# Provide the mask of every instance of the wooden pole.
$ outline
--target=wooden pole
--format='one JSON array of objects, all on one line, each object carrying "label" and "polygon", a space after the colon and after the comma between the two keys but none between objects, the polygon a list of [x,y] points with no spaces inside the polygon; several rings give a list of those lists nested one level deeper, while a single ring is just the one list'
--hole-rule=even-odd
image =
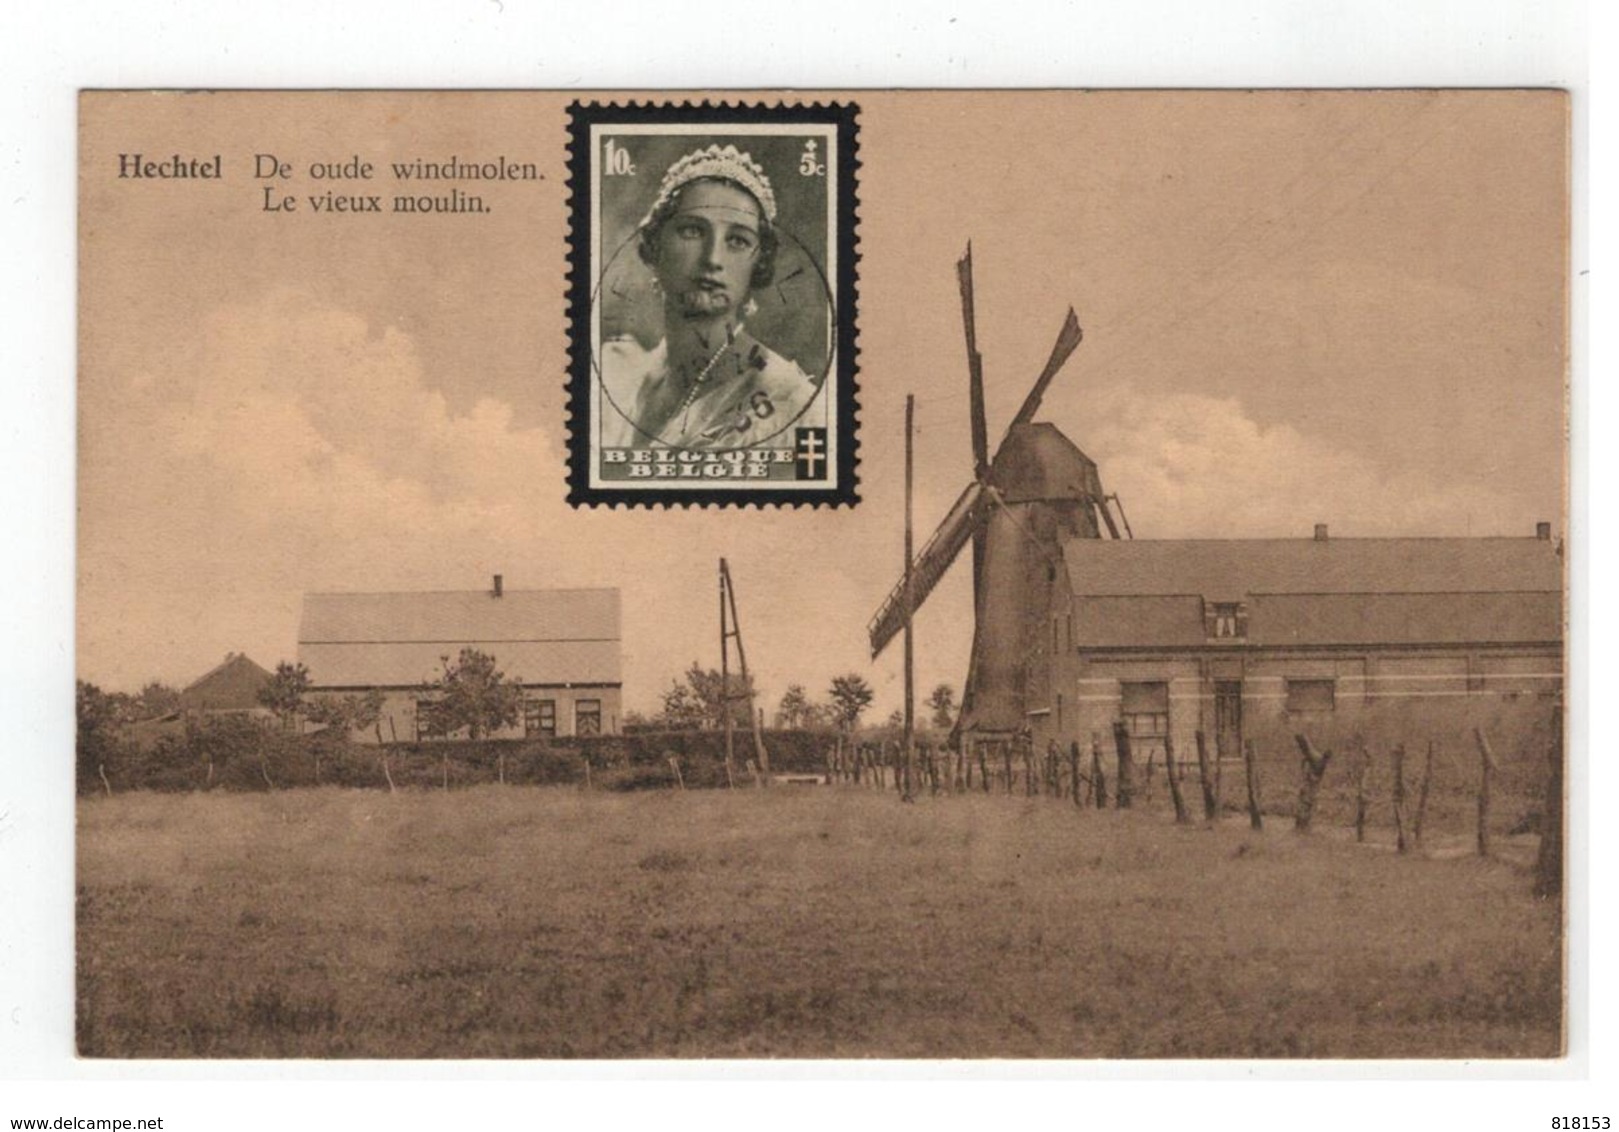
[{"label": "wooden pole", "polygon": [[1542,807],[1542,814],[1533,892],[1538,897],[1560,897],[1563,891],[1563,858],[1565,787],[1563,744],[1563,710],[1560,701],[1555,708],[1556,714],[1548,758],[1547,776]]},{"label": "wooden pole", "polygon": [[1396,844],[1397,852],[1402,854],[1408,851],[1405,808],[1406,804],[1406,791],[1404,777],[1404,764],[1406,752],[1403,744],[1395,744],[1392,753],[1392,778],[1393,810],[1396,829]]},{"label": "wooden pole", "polygon": [[1177,824],[1188,824],[1190,819],[1178,780],[1177,767],[1174,759],[1172,735],[1165,734],[1165,750],[1166,770]]},{"label": "wooden pole", "polygon": [[1198,758],[1199,773],[1206,821],[1213,823],[1218,819],[1219,803],[1216,784],[1212,773],[1208,755],[1206,735],[1202,730],[1197,730],[1195,736]]},{"label": "wooden pole", "polygon": [[1251,829],[1255,831],[1263,830],[1260,781],[1254,740],[1246,740],[1243,745],[1243,752],[1246,778],[1248,807]]},{"label": "wooden pole", "polygon": [[388,750],[384,747],[381,757],[382,768],[387,782],[390,794],[394,793],[396,789],[394,781],[391,776],[390,759]]},{"label": "wooden pole", "polygon": [[106,794],[110,798],[112,795],[112,789],[104,768],[104,763],[98,762],[98,773]]},{"label": "wooden pole", "polygon": [[1307,737],[1301,733],[1294,736],[1301,754],[1301,784],[1295,816],[1295,830],[1300,833],[1308,832],[1311,827],[1319,788],[1332,755],[1332,751],[1318,752]]},{"label": "wooden pole", "polygon": [[1356,773],[1356,806],[1355,829],[1357,842],[1364,842],[1366,820],[1369,803],[1368,782],[1371,759],[1370,749],[1363,746],[1361,751]]},{"label": "wooden pole", "polygon": [[1125,724],[1121,721],[1113,724],[1113,731],[1117,760],[1116,808],[1121,809],[1131,808],[1133,799],[1133,769],[1131,739]]},{"label": "wooden pole", "polygon": [[903,646],[904,679],[903,730],[904,785],[901,797],[909,799],[912,793],[911,772],[914,756],[914,643],[913,636],[914,584],[913,571],[914,395],[907,394],[905,412],[905,493],[904,497]]},{"label": "wooden pole", "polygon": [[666,757],[675,777],[678,789],[683,791],[685,788],[677,756],[669,755]]},{"label": "wooden pole", "polygon": [[1093,731],[1091,747],[1091,797],[1096,808],[1105,809],[1108,802],[1105,774],[1103,769],[1099,734]]},{"label": "wooden pole", "polygon": [[718,581],[719,587],[719,616],[721,655],[721,691],[725,760],[728,769],[732,766],[734,759],[734,723],[729,674],[729,630],[727,622],[727,572],[726,562],[723,556],[720,561]]},{"label": "wooden pole", "polygon": [[448,787],[448,754],[447,747],[441,751],[441,765],[442,787],[447,793]]},{"label": "wooden pole", "polygon": [[[740,697],[748,702],[754,749],[755,759],[767,775],[770,769],[769,755],[762,738],[762,708],[756,715],[752,707],[753,691],[749,674],[736,604],[734,582],[730,576],[727,562],[723,557],[720,562],[722,599],[728,606],[729,613],[730,635],[734,637],[738,657],[739,675],[744,690]],[[728,734],[729,740],[730,703],[729,684],[721,681],[726,695]]]},{"label": "wooden pole", "polygon": [[1480,755],[1481,775],[1478,799],[1477,851],[1479,856],[1488,856],[1490,852],[1490,836],[1489,825],[1490,817],[1492,776],[1497,764],[1492,748],[1482,729],[1476,727],[1473,732]]},{"label": "wooden pole", "polygon": [[593,789],[591,763],[588,756],[584,756],[583,760],[586,790]]},{"label": "wooden pole", "polygon": [[1072,801],[1076,807],[1082,806],[1081,791],[1081,776],[1079,768],[1080,756],[1080,749],[1077,740],[1073,740],[1070,745],[1069,758]]},{"label": "wooden pole", "polygon": [[1427,747],[1422,776],[1419,786],[1418,800],[1414,823],[1414,840],[1418,848],[1422,846],[1434,762],[1435,744],[1430,738]]}]

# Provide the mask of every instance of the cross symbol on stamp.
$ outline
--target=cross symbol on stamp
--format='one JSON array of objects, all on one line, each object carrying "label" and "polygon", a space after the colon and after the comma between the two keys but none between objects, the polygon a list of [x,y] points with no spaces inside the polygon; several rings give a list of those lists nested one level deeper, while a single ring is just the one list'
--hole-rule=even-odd
[{"label": "cross symbol on stamp", "polygon": [[797,465],[797,478],[801,480],[825,478],[824,467],[827,461],[826,428],[801,427],[795,430],[795,461]]}]

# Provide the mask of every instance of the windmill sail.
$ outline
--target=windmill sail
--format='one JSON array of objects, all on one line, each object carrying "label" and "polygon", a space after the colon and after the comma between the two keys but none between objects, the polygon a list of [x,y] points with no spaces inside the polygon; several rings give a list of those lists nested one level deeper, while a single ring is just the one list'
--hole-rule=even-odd
[{"label": "windmill sail", "polygon": [[[979,524],[978,510],[983,494],[982,486],[974,481],[966,487],[917,557],[913,571],[912,588],[914,608],[920,606],[952,563]],[[876,657],[903,627],[905,589],[903,577],[889,594],[868,626],[872,656]]]}]

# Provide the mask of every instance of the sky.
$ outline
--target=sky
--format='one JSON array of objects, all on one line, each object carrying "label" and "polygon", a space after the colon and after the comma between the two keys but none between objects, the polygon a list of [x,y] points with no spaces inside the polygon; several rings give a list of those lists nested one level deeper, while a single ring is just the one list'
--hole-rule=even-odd
[{"label": "sky", "polygon": [[[87,95],[81,108],[78,673],[108,688],[135,689],[151,678],[182,686],[236,650],[267,666],[294,657],[301,594],[311,590],[483,589],[500,572],[509,588],[610,584],[624,592],[625,706],[646,711],[689,662],[718,663],[714,569],[730,559],[748,653],[769,707],[790,682],[821,693],[834,673],[860,671],[878,688],[877,718],[900,703],[899,649],[869,662],[863,627],[900,572],[903,398],[917,396],[917,524],[924,539],[971,474],[965,367],[954,261],[972,240],[992,442],[1003,433],[1072,304],[1086,333],[1040,411],[1097,461],[1139,538],[1305,536],[1321,521],[1336,535],[1530,535],[1539,519],[1562,531],[1565,481],[1566,103],[1553,92],[860,93],[859,309],[862,502],[850,510],[573,511],[563,502],[566,229],[563,95]],[[491,188],[489,217],[319,219],[264,214],[250,159],[260,151],[294,162],[501,153],[540,164],[543,181]],[[971,633],[970,566],[959,562],[917,615],[918,687],[962,683]],[[115,178],[117,153],[222,152],[227,176],[220,184],[138,185]]]}]

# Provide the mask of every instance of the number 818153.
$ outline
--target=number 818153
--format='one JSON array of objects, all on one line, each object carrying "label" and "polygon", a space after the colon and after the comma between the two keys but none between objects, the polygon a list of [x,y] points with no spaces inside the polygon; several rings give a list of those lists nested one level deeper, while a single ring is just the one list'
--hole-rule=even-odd
[{"label": "number 818153", "polygon": [[1610,1118],[1606,1116],[1553,1116],[1551,1126],[1554,1132],[1608,1132],[1611,1128]]}]

